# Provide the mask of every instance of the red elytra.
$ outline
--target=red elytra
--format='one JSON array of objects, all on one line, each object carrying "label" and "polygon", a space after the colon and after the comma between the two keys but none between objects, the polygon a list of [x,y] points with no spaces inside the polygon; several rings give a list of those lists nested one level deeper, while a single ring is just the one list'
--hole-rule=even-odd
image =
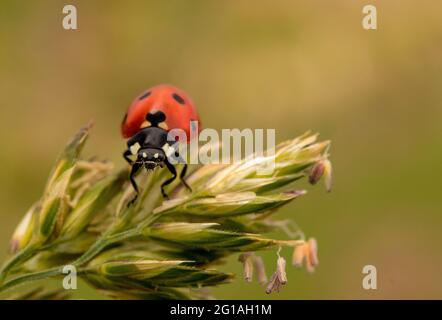
[{"label": "red elytra", "polygon": [[189,142],[190,136],[190,121],[198,121],[198,131],[201,131],[201,123],[196,109],[190,97],[182,90],[167,84],[161,84],[147,90],[133,101],[129,107],[128,111],[123,120],[121,128],[123,137],[129,138],[136,134],[146,123],[145,120],[146,116],[149,112],[162,111],[166,116],[166,120],[167,130],[176,129],[181,129],[185,131]]}]

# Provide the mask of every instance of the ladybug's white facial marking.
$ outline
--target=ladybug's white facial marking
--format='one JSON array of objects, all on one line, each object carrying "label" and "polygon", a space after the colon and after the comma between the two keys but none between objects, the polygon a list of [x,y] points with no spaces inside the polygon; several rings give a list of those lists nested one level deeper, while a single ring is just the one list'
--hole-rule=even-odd
[{"label": "ladybug's white facial marking", "polygon": [[154,158],[158,158],[159,156],[158,152],[157,154],[156,152],[154,155]]},{"label": "ladybug's white facial marking", "polygon": [[134,155],[136,155],[137,154],[139,149],[140,149],[140,145],[138,142],[136,143],[131,146],[130,147],[130,152]]},{"label": "ladybug's white facial marking", "polygon": [[167,131],[169,129],[167,124],[165,122],[161,122],[158,126],[163,129]]},{"label": "ladybug's white facial marking", "polygon": [[[140,125],[140,129],[146,128],[151,126],[151,122],[146,120]],[[169,129],[168,126],[165,122],[162,122],[157,126],[167,131]]]},{"label": "ladybug's white facial marking", "polygon": [[148,127],[152,126],[150,125],[152,124],[148,121],[146,120],[141,124],[140,128],[142,129]]},{"label": "ladybug's white facial marking", "polygon": [[142,154],[143,158],[147,158],[147,155],[144,151]]}]

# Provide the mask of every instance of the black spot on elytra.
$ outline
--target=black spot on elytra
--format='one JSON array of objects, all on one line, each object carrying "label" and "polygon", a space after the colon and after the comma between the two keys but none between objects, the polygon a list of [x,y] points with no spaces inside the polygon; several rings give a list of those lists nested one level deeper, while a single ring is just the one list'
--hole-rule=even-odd
[{"label": "black spot on elytra", "polygon": [[172,96],[176,101],[182,105],[185,105],[185,100],[179,95],[175,93],[173,93]]},{"label": "black spot on elytra", "polygon": [[149,91],[140,96],[138,100],[142,100],[146,98],[151,95],[151,92]]}]

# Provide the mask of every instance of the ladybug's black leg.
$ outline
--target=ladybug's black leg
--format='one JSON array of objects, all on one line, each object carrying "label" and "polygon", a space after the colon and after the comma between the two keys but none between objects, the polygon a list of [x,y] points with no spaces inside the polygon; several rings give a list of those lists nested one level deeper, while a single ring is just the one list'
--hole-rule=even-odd
[{"label": "ladybug's black leg", "polygon": [[170,184],[176,179],[177,175],[177,173],[175,168],[166,158],[165,162],[166,166],[171,173],[174,176],[164,182],[163,183],[161,186],[161,190],[163,197],[167,199],[169,198],[167,194],[165,193],[164,188],[166,186]]},{"label": "ladybug's black leg", "polygon": [[192,192],[192,190],[191,188],[187,183],[184,178],[187,172],[188,166],[184,159],[179,155],[178,151],[175,151],[175,157],[178,158],[178,163],[183,163],[184,165],[184,166],[182,170],[180,173],[180,180],[186,188],[187,189],[191,192]]},{"label": "ladybug's black leg", "polygon": [[124,159],[130,164],[132,165],[133,161],[129,156],[133,154],[131,152],[130,150],[126,150],[123,154]]},{"label": "ladybug's black leg", "polygon": [[192,190],[190,186],[189,186],[184,178],[186,174],[188,166],[187,164],[184,164],[184,166],[180,174],[180,179],[184,186],[191,192],[192,192]]},{"label": "ladybug's black leg", "polygon": [[139,163],[137,162],[133,164],[132,167],[130,174],[130,181],[136,193],[135,197],[128,203],[128,206],[132,204],[137,198],[139,193],[139,189],[136,182],[135,177],[138,171],[142,166],[142,163]]}]

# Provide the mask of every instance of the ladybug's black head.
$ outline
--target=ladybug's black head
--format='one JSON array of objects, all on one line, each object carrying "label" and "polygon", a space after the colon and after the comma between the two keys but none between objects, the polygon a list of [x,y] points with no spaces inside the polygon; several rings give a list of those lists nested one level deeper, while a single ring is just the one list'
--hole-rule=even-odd
[{"label": "ladybug's black head", "polygon": [[166,155],[162,149],[150,148],[143,148],[138,151],[137,159],[137,163],[138,162],[142,163],[147,170],[152,170],[158,166],[162,167],[166,159]]}]

